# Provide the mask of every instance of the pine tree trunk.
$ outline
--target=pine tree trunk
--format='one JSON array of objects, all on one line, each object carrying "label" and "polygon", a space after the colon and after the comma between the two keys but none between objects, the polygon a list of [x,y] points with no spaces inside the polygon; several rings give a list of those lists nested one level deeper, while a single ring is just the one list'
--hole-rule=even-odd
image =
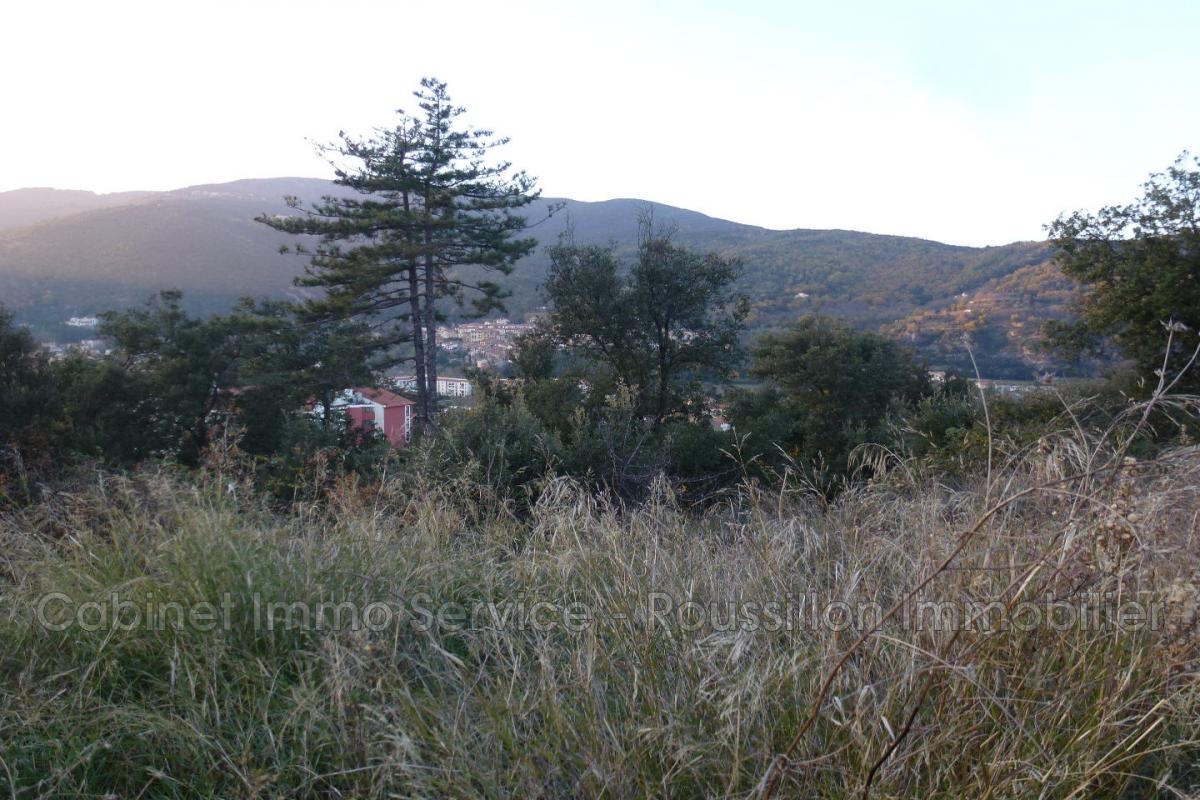
[{"label": "pine tree trunk", "polygon": [[420,284],[416,259],[411,258],[408,267],[409,296],[410,306],[410,320],[414,352],[415,389],[417,394],[415,414],[420,434],[425,433],[428,427],[429,411],[429,394],[426,376],[426,365],[424,343],[422,332],[423,313],[420,297]]},{"label": "pine tree trunk", "polygon": [[327,433],[330,428],[333,415],[332,404],[334,397],[334,391],[325,389],[321,391],[320,401],[323,409],[322,416],[322,430]]},{"label": "pine tree trunk", "polygon": [[427,409],[430,430],[436,430],[438,406],[437,377],[436,308],[436,300],[434,266],[432,255],[427,253],[425,260],[425,323],[426,331],[425,352],[426,366],[425,371],[429,394]]},{"label": "pine tree trunk", "polygon": [[[419,434],[424,434],[428,428],[429,391],[426,379],[424,346],[422,334],[422,311],[420,299],[420,285],[418,261],[416,255],[409,255],[407,269],[410,311],[410,322],[414,352],[414,373],[416,398],[415,419]],[[409,192],[405,191],[402,196],[402,201],[406,220],[411,218],[412,211]],[[408,227],[406,231],[406,237],[411,247],[414,238],[412,228]]]}]

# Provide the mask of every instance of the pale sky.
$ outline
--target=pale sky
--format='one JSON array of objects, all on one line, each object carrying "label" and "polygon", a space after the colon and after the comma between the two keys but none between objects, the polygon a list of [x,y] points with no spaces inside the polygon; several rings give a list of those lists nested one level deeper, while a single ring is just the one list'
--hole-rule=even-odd
[{"label": "pale sky", "polygon": [[1200,151],[1200,2],[968,2],[730,2],[599,0],[593,2],[279,1],[4,0],[0,8],[0,191],[31,185],[96,190],[163,189],[249,177],[330,176],[311,143],[389,123],[396,107],[415,108],[410,95],[423,74],[442,78],[472,124],[512,137],[503,155],[539,179],[544,194],[586,200],[634,196],[772,228],[844,228],[977,245],[1043,238],[1042,226],[1063,211],[1132,200],[1149,173],[1162,170],[1183,150]]}]

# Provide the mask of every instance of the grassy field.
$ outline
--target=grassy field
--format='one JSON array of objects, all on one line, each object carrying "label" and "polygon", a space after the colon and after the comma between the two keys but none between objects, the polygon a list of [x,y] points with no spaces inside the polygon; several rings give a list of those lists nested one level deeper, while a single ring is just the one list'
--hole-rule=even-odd
[{"label": "grassy field", "polygon": [[165,469],[122,478],[101,475],[0,521],[0,797],[762,797],[1190,797],[1200,790],[1200,692],[1195,611],[1200,549],[1200,451],[1182,448],[1141,463],[1081,435],[1043,440],[1034,451],[997,461],[990,480],[953,490],[903,468],[824,507],[800,489],[742,490],[701,515],[682,510],[665,484],[637,509],[607,505],[562,480],[548,479],[529,515],[518,518],[478,487],[403,478],[370,488],[344,483],[324,505],[270,512],[227,464],[187,477]]}]

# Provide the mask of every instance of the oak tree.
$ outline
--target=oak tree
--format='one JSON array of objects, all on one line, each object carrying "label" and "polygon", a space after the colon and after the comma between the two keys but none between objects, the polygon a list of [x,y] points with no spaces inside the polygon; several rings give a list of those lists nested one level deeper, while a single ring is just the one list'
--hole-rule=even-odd
[{"label": "oak tree", "polygon": [[[1050,341],[1071,356],[1113,342],[1152,386],[1157,382],[1153,373],[1165,367],[1168,383],[1188,364],[1200,342],[1196,335],[1200,325],[1200,159],[1189,160],[1185,152],[1165,173],[1154,174],[1144,186],[1142,197],[1130,204],[1105,207],[1093,214],[1081,211],[1059,217],[1048,229],[1062,272],[1086,286],[1074,322],[1050,324]],[[1195,391],[1200,387],[1200,373],[1184,374],[1177,388]]]},{"label": "oak tree", "polygon": [[612,246],[580,245],[567,239],[550,249],[551,266],[543,289],[553,309],[550,321],[555,338],[576,356],[600,366],[610,379],[632,391],[636,412],[652,421],[656,427],[675,414],[702,415],[702,383],[709,380],[724,381],[739,357],[739,340],[749,304],[735,287],[741,263],[714,253],[699,253],[675,243],[668,232],[654,231],[649,220],[644,220],[635,260],[624,264]]}]

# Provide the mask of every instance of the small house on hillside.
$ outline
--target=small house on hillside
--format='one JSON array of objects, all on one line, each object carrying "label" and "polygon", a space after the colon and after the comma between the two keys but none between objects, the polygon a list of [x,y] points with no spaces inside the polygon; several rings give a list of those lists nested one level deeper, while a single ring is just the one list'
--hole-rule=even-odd
[{"label": "small house on hillside", "polygon": [[411,441],[413,425],[413,411],[415,404],[412,400],[384,389],[357,387],[342,393],[332,404],[332,409],[346,413],[350,427],[368,431],[378,431],[395,447],[404,447]]}]

